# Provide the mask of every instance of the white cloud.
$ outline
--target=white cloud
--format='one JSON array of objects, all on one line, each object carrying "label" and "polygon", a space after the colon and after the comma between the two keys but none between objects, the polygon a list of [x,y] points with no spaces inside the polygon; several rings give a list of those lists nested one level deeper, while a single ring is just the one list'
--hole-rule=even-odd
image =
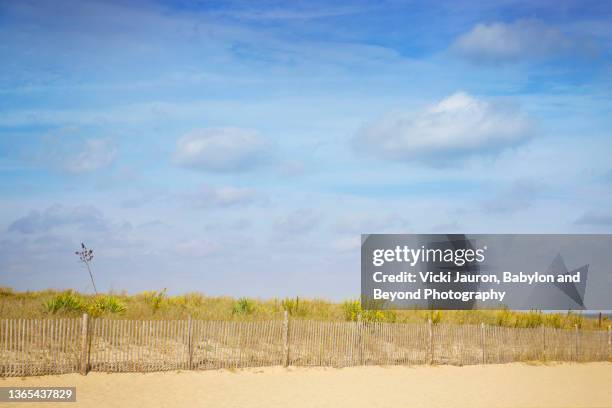
[{"label": "white cloud", "polygon": [[487,24],[483,23],[477,24],[469,31],[458,37],[452,46],[452,50],[472,61],[493,63],[519,60],[525,58],[542,58],[569,51],[576,45],[556,28],[549,26],[538,20],[532,19],[522,19],[511,23],[495,22]]},{"label": "white cloud", "polygon": [[199,170],[214,172],[231,172],[248,170],[263,162],[269,150],[269,144],[256,131],[237,128],[208,128],[194,131],[180,138],[177,143],[174,160],[178,165]]},{"label": "white cloud", "polygon": [[535,125],[533,120],[519,110],[516,105],[495,103],[474,97],[462,92],[458,92],[419,112],[394,112],[362,128],[353,140],[354,147],[357,151],[380,158],[402,161],[416,160],[427,161],[436,161],[439,165],[447,161],[477,154],[496,153],[507,148],[519,145],[535,135]]}]

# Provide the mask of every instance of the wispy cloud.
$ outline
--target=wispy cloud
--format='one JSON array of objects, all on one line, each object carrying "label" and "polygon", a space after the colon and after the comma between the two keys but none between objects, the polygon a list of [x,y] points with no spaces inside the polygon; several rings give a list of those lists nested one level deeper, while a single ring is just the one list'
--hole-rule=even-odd
[{"label": "wispy cloud", "polygon": [[580,45],[577,41],[569,37],[556,28],[536,19],[521,19],[511,23],[497,22],[476,24],[471,30],[463,34],[456,39],[451,48],[459,55],[473,62],[496,63],[519,61],[535,58],[547,58],[577,50]]},{"label": "wispy cloud", "polygon": [[103,138],[94,138],[84,140],[83,144],[74,157],[68,157],[64,162],[63,168],[72,173],[80,173],[91,172],[108,166],[113,163],[117,155],[118,151],[117,147],[111,139]]},{"label": "wispy cloud", "polygon": [[67,207],[55,204],[42,211],[34,210],[27,215],[16,220],[11,223],[8,228],[8,232],[18,232],[23,234],[44,233],[66,226],[74,227],[96,231],[106,230],[108,227],[108,222],[97,208],[90,206],[83,206]]},{"label": "wispy cloud", "polygon": [[76,174],[90,173],[110,167],[116,160],[119,153],[119,149],[115,141],[108,137],[84,137],[79,134],[83,131],[74,127],[66,127],[58,130],[48,135],[43,136],[38,144],[32,148],[32,158],[37,164],[67,173]]},{"label": "wispy cloud", "polygon": [[236,128],[210,128],[193,131],[177,140],[174,162],[181,166],[197,170],[213,172],[238,172],[251,169],[263,163],[269,154],[271,148],[269,143],[256,131]]}]

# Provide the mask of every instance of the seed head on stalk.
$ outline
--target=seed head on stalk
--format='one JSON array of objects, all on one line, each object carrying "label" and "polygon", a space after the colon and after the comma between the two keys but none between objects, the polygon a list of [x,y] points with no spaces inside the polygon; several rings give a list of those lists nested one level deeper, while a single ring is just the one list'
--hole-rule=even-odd
[{"label": "seed head on stalk", "polygon": [[84,243],[81,243],[81,251],[75,251],[75,254],[79,256],[80,261],[84,263],[86,266],[90,276],[94,290],[95,294],[98,294],[91,269],[90,267],[90,263],[93,258],[93,250],[86,247]]}]

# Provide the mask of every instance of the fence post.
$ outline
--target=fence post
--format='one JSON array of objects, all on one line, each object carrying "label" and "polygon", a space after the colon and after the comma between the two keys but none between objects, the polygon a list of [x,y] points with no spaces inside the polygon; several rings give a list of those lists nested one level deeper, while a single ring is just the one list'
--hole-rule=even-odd
[{"label": "fence post", "polygon": [[433,366],[434,358],[433,337],[433,323],[431,318],[429,319],[428,320],[429,340],[429,364]]},{"label": "fence post", "polygon": [[283,330],[283,342],[284,362],[284,366],[288,368],[289,362],[289,324],[288,311],[286,310],[284,311]]},{"label": "fence post", "polygon": [[481,323],[481,333],[482,353],[482,364],[484,364],[486,363],[486,359],[485,340],[485,324],[483,323]]},{"label": "fence post", "polygon": [[82,318],[81,339],[81,355],[80,374],[85,375],[87,374],[89,362],[89,353],[88,340],[89,336],[88,327],[88,314],[84,313]]},{"label": "fence post", "polygon": [[188,351],[188,369],[191,370],[193,366],[192,334],[192,320],[191,315],[189,315],[187,325],[187,329]]}]

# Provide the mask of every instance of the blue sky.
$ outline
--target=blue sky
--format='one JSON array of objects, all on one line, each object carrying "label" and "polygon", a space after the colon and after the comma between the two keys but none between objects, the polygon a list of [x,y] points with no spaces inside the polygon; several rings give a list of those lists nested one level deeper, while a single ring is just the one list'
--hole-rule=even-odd
[{"label": "blue sky", "polygon": [[313,296],[340,299],[358,295],[360,233],[612,233],[612,114],[612,7],[602,2],[566,1],[435,2],[205,2],[105,2],[61,1],[0,1],[0,284],[21,289],[70,288],[91,292],[88,276],[73,253],[82,240],[95,249],[94,271],[99,289],[134,292],[167,287],[173,294],[189,291],[238,296]]}]

